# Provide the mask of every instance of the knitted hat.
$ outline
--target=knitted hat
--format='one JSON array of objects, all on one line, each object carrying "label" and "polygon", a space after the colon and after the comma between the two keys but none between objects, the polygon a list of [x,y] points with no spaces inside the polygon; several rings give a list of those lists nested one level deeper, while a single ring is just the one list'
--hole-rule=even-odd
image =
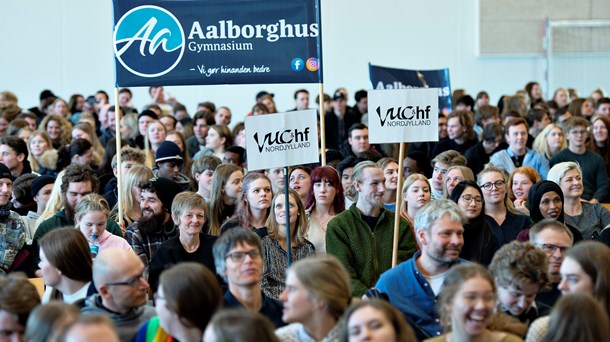
[{"label": "knitted hat", "polygon": [[45,186],[49,184],[54,184],[55,180],[55,178],[49,175],[41,175],[33,180],[31,186],[31,197],[35,197],[41,189]]},{"label": "knitted hat", "polygon": [[141,117],[146,116],[147,116],[155,120],[158,120],[158,117],[156,113],[151,110],[143,110],[138,116],[138,121]]},{"label": "knitted hat", "polygon": [[165,209],[171,210],[172,203],[176,195],[184,190],[179,184],[172,180],[168,178],[159,177],[155,177],[149,180],[155,188],[155,192],[161,201]]},{"label": "knitted hat", "polygon": [[155,158],[155,162],[162,162],[170,160],[178,160],[181,164],[183,160],[182,156],[182,152],[178,146],[174,142],[170,141],[164,141],[159,147],[156,152]]},{"label": "knitted hat", "polygon": [[14,179],[14,178],[7,166],[3,165],[5,164],[0,163],[0,179],[5,178],[9,178],[12,182]]}]

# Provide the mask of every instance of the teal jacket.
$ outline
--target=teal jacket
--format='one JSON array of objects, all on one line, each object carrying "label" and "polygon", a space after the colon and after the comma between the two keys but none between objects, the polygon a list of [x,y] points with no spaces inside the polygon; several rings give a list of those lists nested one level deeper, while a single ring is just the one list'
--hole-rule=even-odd
[{"label": "teal jacket", "polygon": [[[327,253],[337,257],[346,269],[351,278],[352,290],[352,295],[359,297],[363,295],[367,289],[374,287],[381,274],[391,268],[392,259],[394,221],[394,213],[383,208],[373,233],[362,217],[361,213],[354,203],[349,209],[337,215],[329,221],[326,236],[326,245]],[[407,221],[401,217],[399,226],[398,243],[398,264],[410,258],[417,250],[416,239]]]},{"label": "teal jacket", "polygon": [[[65,210],[63,209],[56,213],[51,217],[41,222],[34,235],[34,240],[38,241],[42,236],[55,229],[65,227],[75,226],[75,220],[68,218],[65,214]],[[111,233],[118,236],[123,237],[122,231],[117,223],[113,220],[109,219],[106,226],[106,230]]]}]

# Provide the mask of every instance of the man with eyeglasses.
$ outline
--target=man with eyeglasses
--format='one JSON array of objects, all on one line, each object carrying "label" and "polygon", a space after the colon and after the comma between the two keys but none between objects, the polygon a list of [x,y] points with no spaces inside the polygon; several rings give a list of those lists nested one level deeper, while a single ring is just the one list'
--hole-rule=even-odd
[{"label": "man with eyeglasses", "polygon": [[586,148],[586,141],[588,136],[587,129],[589,125],[589,121],[581,117],[572,117],[563,124],[566,132],[566,138],[568,141],[568,148],[561,151],[554,156],[551,160],[550,166],[552,167],[558,163],[570,161],[578,163],[582,169],[583,193],[581,197],[593,203],[605,202],[610,186],[607,171],[603,158],[598,154]]},{"label": "man with eyeglasses", "polygon": [[263,269],[263,260],[261,254],[261,243],[258,235],[244,228],[237,227],[222,234],[215,243],[213,249],[214,261],[217,274],[223,278],[228,285],[228,289],[224,295],[223,308],[240,308],[260,313],[265,316],[278,328],[286,324],[282,321],[283,304],[278,300],[265,296],[262,290],[261,282]]},{"label": "man with eyeglasses", "polygon": [[147,306],[148,293],[149,285],[144,276],[144,266],[138,256],[132,252],[116,248],[109,248],[100,252],[93,263],[93,279],[98,293],[88,297],[85,301],[85,306],[80,310],[84,314],[101,314],[110,318],[113,322],[121,341],[132,341],[136,335],[140,326],[157,314],[152,306]]},{"label": "man with eyeglasses", "polygon": [[543,250],[546,254],[548,262],[548,272],[551,287],[549,291],[544,291],[538,294],[537,302],[538,301],[552,307],[561,295],[561,291],[557,288],[561,279],[560,272],[560,267],[565,257],[565,253],[573,244],[573,236],[571,231],[563,224],[554,219],[550,218],[541,221],[532,226],[529,231],[529,240],[537,247]]},{"label": "man with eyeglasses", "polygon": [[490,159],[490,162],[499,167],[504,169],[507,173],[511,173],[516,167],[529,166],[535,169],[542,178],[545,180],[550,169],[548,160],[542,154],[527,148],[528,132],[529,127],[525,119],[521,118],[513,118],[506,123],[504,128],[506,141],[509,145],[507,149],[501,150],[493,154]]}]

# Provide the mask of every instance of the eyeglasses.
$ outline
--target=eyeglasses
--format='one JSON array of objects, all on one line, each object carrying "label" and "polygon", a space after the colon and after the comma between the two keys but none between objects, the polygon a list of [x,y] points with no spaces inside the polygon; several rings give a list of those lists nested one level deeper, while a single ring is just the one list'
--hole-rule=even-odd
[{"label": "eyeglasses", "polygon": [[134,287],[134,285],[139,285],[140,280],[144,277],[144,271],[141,272],[141,273],[127,280],[128,281],[110,283],[106,283],[107,286],[118,286],[123,285],[130,286]]},{"label": "eyeglasses", "polygon": [[461,195],[460,198],[466,202],[470,203],[474,200],[475,203],[477,204],[481,204],[483,200],[482,197],[478,196],[466,195]]},{"label": "eyeglasses", "polygon": [[230,258],[233,262],[242,262],[247,254],[252,259],[256,259],[260,257],[261,255],[259,250],[257,249],[252,249],[251,251],[245,252],[239,251],[227,254],[226,258]]},{"label": "eyeglasses", "polygon": [[569,133],[573,135],[584,135],[588,132],[585,130],[571,130]]},{"label": "eyeglasses", "polygon": [[560,246],[559,246],[552,244],[535,243],[535,246],[542,248],[545,252],[549,253],[553,253],[557,250],[559,249],[562,254],[566,252],[569,248],[570,247]]},{"label": "eyeglasses", "polygon": [[481,188],[487,191],[491,191],[494,186],[495,186],[496,189],[501,189],[499,188],[505,186],[506,182],[503,180],[499,180],[495,182],[489,182],[481,185]]}]

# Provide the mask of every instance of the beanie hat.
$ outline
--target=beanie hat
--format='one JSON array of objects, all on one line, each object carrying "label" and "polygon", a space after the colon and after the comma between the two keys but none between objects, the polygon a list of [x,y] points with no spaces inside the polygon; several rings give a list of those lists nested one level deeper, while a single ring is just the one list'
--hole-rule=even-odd
[{"label": "beanie hat", "polygon": [[158,120],[158,117],[156,113],[151,110],[143,110],[138,116],[138,121],[141,117],[146,116],[147,116],[155,120]]},{"label": "beanie hat", "polygon": [[5,164],[0,163],[0,179],[5,178],[9,178],[12,182],[14,179],[14,178],[7,166],[3,165]]},{"label": "beanie hat", "polygon": [[177,194],[183,192],[184,190],[179,184],[172,180],[168,178],[158,177],[154,177],[149,181],[153,186],[157,195],[161,201],[165,209],[171,210],[172,203],[174,199]]},{"label": "beanie hat", "polygon": [[55,180],[55,178],[49,175],[41,175],[33,180],[31,186],[31,197],[35,197],[41,189],[45,186],[49,184],[54,184]]},{"label": "beanie hat", "polygon": [[170,141],[164,141],[159,147],[156,152],[155,158],[155,162],[161,162],[171,160],[178,160],[182,163],[183,159],[182,156],[182,152],[178,146],[174,142]]}]

